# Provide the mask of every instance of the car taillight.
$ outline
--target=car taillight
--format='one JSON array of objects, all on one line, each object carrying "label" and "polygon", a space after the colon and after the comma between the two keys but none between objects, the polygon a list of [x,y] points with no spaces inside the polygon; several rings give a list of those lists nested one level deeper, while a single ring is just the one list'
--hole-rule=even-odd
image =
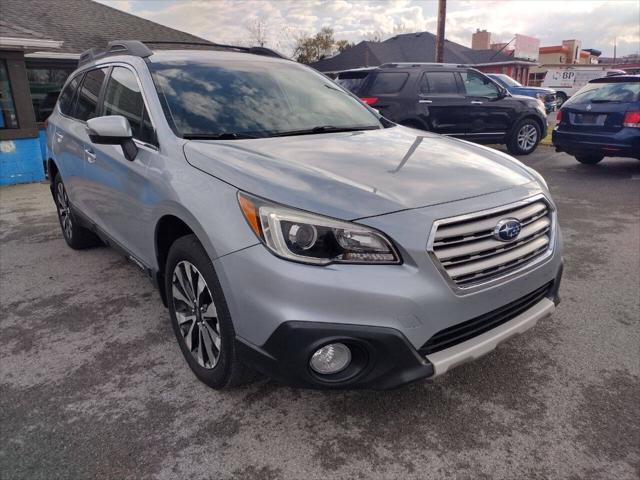
[{"label": "car taillight", "polygon": [[362,97],[359,99],[365,103],[370,106],[375,104],[378,100],[378,98],[376,97]]},{"label": "car taillight", "polygon": [[633,112],[626,112],[623,122],[623,126],[628,127],[640,128],[640,111],[635,111]]},{"label": "car taillight", "polygon": [[558,110],[556,114],[556,123],[560,123],[562,119],[562,110]]}]

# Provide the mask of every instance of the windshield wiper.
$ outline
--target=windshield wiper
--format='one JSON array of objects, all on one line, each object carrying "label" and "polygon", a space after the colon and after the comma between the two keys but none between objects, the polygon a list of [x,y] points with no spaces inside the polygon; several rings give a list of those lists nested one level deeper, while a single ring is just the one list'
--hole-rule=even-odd
[{"label": "windshield wiper", "polygon": [[259,137],[249,134],[243,133],[227,132],[215,134],[199,133],[191,133],[183,134],[182,138],[190,140],[225,140],[248,139],[254,139]]},{"label": "windshield wiper", "polygon": [[317,134],[327,133],[346,132],[368,130],[379,129],[379,126],[362,126],[340,127],[328,125],[314,127],[309,129],[305,129],[288,131],[271,133],[268,136],[272,137]]},{"label": "windshield wiper", "polygon": [[594,99],[590,101],[592,102],[590,103],[606,103],[615,102],[619,102],[618,100],[604,99]]}]

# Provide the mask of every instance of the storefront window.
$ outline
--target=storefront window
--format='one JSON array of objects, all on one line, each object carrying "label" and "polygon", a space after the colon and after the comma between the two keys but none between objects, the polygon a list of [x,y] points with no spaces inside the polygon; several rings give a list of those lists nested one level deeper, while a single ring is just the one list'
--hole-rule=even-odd
[{"label": "storefront window", "polygon": [[29,85],[35,116],[37,122],[44,122],[51,114],[64,83],[71,72],[73,71],[73,67],[61,66],[48,67],[42,66],[31,66],[27,65],[27,72]]},{"label": "storefront window", "polygon": [[7,64],[4,60],[0,60],[0,129],[18,129],[18,124],[15,106],[8,74]]}]

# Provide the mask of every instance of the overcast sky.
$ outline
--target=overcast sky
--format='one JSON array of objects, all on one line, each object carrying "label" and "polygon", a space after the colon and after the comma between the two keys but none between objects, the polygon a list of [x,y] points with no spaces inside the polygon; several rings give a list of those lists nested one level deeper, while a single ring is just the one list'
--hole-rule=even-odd
[{"label": "overcast sky", "polygon": [[[398,28],[408,31],[436,31],[437,0],[237,0],[99,0],[104,3],[165,25],[220,43],[234,43],[246,41],[247,35],[246,26],[253,19],[259,18],[267,21],[270,46],[286,51],[290,46],[293,38],[301,33],[314,33],[325,25],[334,28],[336,38],[357,42],[377,31],[389,36]],[[564,39],[580,39],[583,47],[601,49],[604,56],[613,56],[613,44],[617,40],[617,56],[640,52],[640,0],[447,0],[446,38],[470,47],[472,33],[478,28],[490,30],[493,42],[508,41],[517,33],[538,37],[542,46],[559,44]]]}]

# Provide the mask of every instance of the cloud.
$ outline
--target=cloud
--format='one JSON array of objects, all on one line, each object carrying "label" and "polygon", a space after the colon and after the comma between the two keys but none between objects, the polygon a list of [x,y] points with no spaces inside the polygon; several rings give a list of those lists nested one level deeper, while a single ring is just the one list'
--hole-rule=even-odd
[{"label": "cloud", "polygon": [[[290,47],[295,37],[302,33],[314,33],[324,26],[333,27],[336,38],[357,42],[377,31],[388,36],[398,31],[436,31],[437,2],[433,0],[211,0],[183,0],[179,2],[164,0],[99,0],[104,3],[171,27],[222,43],[246,43],[247,35],[246,24],[253,19],[262,19],[268,23],[269,44],[284,51]],[[636,0],[472,0],[448,0],[447,5],[446,35],[448,39],[470,46],[471,34],[478,28],[491,30],[493,42],[508,41],[517,33],[538,37],[543,45],[555,45],[566,39],[580,39],[583,47],[601,49],[606,57],[613,55],[613,45],[616,40],[618,56],[640,51],[640,3]]]}]

